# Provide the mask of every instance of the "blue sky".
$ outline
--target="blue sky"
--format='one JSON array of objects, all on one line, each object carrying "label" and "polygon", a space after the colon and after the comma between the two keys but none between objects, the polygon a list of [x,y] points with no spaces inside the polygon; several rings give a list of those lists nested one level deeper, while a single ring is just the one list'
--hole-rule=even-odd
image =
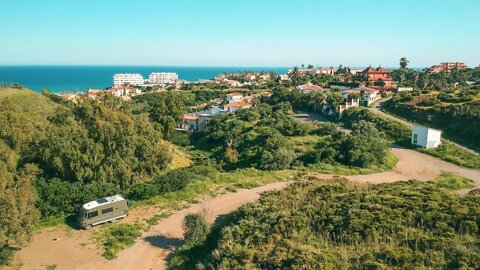
[{"label": "blue sky", "polygon": [[480,65],[480,0],[440,0],[363,1],[353,0],[244,0],[240,1],[214,0],[45,0],[0,0],[0,65],[72,65],[164,65],[187,66],[290,66],[302,64],[363,66],[370,65],[397,66],[399,57],[406,56],[415,67],[429,66],[442,61],[462,61],[471,66]]}]

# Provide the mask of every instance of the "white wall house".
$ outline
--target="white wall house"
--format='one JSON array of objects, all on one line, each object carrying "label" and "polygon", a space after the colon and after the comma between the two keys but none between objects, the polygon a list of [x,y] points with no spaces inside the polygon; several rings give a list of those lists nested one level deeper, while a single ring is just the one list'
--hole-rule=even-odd
[{"label": "white wall house", "polygon": [[144,83],[144,79],[142,75],[140,74],[115,74],[113,77],[113,83],[114,87],[117,87],[122,86],[126,84],[133,85],[140,85]]},{"label": "white wall house", "polygon": [[227,94],[227,102],[230,103],[239,102],[243,101],[243,95],[240,93],[229,93],[231,94]]},{"label": "white wall house", "polygon": [[366,106],[368,106],[372,103],[381,98],[381,96],[379,93],[379,91],[371,90],[367,90],[363,93],[362,98],[362,99],[366,104]]},{"label": "white wall house", "polygon": [[199,130],[199,118],[197,115],[193,114],[185,114],[181,122],[177,124],[177,130],[184,131],[190,131],[195,132]]},{"label": "white wall house", "polygon": [[251,108],[252,106],[251,104],[244,102],[231,102],[233,103],[226,104],[224,105],[224,109],[222,109],[226,112],[235,112],[241,109]]},{"label": "white wall house", "polygon": [[412,144],[427,148],[432,148],[437,147],[440,145],[441,141],[441,133],[443,133],[439,130],[417,125],[413,126],[411,142]]},{"label": "white wall house", "polygon": [[178,80],[178,75],[177,73],[167,72],[154,72],[156,73],[151,73],[149,76],[149,83],[154,84],[169,84],[174,82]]}]

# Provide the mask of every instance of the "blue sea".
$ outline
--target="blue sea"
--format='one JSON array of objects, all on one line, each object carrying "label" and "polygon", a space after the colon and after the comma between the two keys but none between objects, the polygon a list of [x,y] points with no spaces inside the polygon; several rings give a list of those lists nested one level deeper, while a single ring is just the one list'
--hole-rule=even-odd
[{"label": "blue sea", "polygon": [[35,91],[41,91],[41,89],[46,88],[52,92],[71,91],[75,89],[82,91],[91,88],[103,89],[112,85],[112,76],[116,73],[140,73],[147,79],[149,74],[153,72],[174,72],[178,73],[180,79],[194,82],[203,79],[210,79],[225,72],[232,73],[237,73],[247,71],[274,71],[280,74],[286,73],[291,68],[287,67],[196,67],[152,66],[0,66],[0,83],[5,82],[18,83]]}]

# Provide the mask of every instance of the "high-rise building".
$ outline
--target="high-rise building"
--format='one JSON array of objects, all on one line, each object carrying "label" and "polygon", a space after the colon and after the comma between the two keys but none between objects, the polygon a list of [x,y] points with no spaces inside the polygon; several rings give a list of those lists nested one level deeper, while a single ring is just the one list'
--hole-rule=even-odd
[{"label": "high-rise building", "polygon": [[132,85],[140,85],[144,83],[144,79],[142,75],[140,74],[115,74],[113,77],[113,83],[114,87],[117,87],[127,85],[125,84]]}]

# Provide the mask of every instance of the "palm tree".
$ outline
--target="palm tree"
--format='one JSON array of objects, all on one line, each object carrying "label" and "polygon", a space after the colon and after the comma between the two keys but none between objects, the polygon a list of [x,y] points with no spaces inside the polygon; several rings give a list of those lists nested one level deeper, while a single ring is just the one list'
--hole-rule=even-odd
[{"label": "palm tree", "polygon": [[293,82],[294,86],[298,86],[299,81],[301,76],[300,71],[298,67],[294,67],[294,69],[288,74],[291,81]]},{"label": "palm tree", "polygon": [[401,69],[405,70],[409,63],[409,62],[406,57],[402,57],[400,60],[400,69]]},{"label": "palm tree", "polygon": [[405,75],[405,71],[409,63],[409,62],[406,57],[402,57],[399,62],[400,66],[400,77],[399,86],[401,85]]},{"label": "palm tree", "polygon": [[415,90],[417,83],[419,79],[419,72],[415,71],[413,71],[412,74],[412,76],[414,80],[413,86],[413,90]]}]

